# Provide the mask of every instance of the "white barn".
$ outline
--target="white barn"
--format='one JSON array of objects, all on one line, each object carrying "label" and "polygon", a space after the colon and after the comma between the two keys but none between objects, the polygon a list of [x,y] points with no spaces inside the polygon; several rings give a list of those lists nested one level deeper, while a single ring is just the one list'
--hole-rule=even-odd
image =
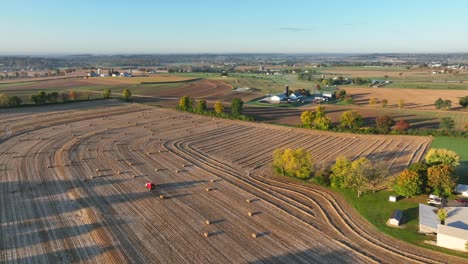
[{"label": "white barn", "polygon": [[447,213],[447,217],[445,220],[445,225],[440,224],[437,214],[438,208],[422,204],[419,204],[419,226],[420,232],[429,233],[437,233],[437,246],[458,250],[467,251],[465,247],[468,242],[468,207],[446,207]]},{"label": "white barn", "polygon": [[287,100],[287,97],[283,94],[276,94],[278,95],[271,96],[270,99],[272,101],[280,102],[281,101]]}]

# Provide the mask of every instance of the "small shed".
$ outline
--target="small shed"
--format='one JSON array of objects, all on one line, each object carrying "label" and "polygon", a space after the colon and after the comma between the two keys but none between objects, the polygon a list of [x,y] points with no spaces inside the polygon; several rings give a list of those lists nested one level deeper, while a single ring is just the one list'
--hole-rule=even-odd
[{"label": "small shed", "polygon": [[398,209],[396,210],[394,210],[389,220],[388,219],[388,224],[392,226],[399,226],[401,222],[403,215],[402,211]]}]

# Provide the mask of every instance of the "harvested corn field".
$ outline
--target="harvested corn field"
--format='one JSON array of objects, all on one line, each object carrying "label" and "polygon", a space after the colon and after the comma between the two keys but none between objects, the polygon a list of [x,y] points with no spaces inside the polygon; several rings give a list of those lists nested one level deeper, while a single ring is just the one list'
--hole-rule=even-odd
[{"label": "harvested corn field", "polygon": [[[341,153],[350,157],[364,156],[388,161],[395,172],[422,156],[430,140],[423,137],[395,137],[334,134],[243,122],[215,119],[167,110],[109,101],[104,109],[95,103],[63,105],[58,108],[23,108],[0,113],[0,127],[3,132],[0,144],[0,219],[0,263],[65,263],[88,262],[113,263],[377,263],[414,263],[463,262],[461,259],[409,245],[383,235],[365,221],[339,197],[327,190],[317,187],[297,185],[270,177],[268,170],[273,149],[279,147],[303,147],[311,151],[318,161],[332,160]],[[144,186],[146,182],[156,182],[156,190],[148,191]]]}]

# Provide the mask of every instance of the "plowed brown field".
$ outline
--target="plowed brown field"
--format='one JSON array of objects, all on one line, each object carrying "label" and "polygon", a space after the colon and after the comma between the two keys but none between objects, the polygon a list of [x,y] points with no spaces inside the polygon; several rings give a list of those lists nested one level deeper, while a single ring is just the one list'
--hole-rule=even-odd
[{"label": "plowed brown field", "polygon": [[[272,177],[268,170],[273,149],[277,147],[306,147],[319,160],[330,160],[340,154],[385,159],[396,171],[422,156],[430,140],[423,137],[395,137],[334,134],[210,118],[132,104],[124,104],[108,101],[105,109],[94,103],[75,104],[53,108],[25,108],[0,113],[0,126],[4,132],[0,142],[0,220],[0,263],[69,263],[88,262],[111,263],[392,263],[463,263],[462,259],[409,245],[383,235],[365,221],[340,196],[318,187],[297,185]],[[151,193],[143,187],[146,181],[156,181],[157,189]]]}]

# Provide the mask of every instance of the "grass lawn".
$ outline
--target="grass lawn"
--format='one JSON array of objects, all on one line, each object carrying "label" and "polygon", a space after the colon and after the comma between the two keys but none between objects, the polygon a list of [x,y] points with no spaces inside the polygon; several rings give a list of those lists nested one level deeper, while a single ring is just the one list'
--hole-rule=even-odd
[{"label": "grass lawn", "polygon": [[[435,240],[435,235],[434,237],[423,235],[418,233],[418,228],[419,222],[418,217],[419,203],[424,203],[428,195],[422,195],[415,197],[399,200],[395,203],[388,201],[389,195],[395,195],[395,193],[391,191],[380,191],[376,193],[367,193],[358,198],[355,190],[336,190],[343,195],[346,199],[359,213],[379,230],[382,232],[395,238],[433,250],[468,258],[468,254],[466,254],[424,243],[425,240]],[[395,209],[399,209],[403,211],[403,215],[406,219],[406,223],[403,228],[398,228],[390,227],[385,224]]]},{"label": "grass lawn", "polygon": [[431,148],[443,148],[451,150],[456,152],[460,157],[460,165],[456,171],[457,175],[460,176],[460,183],[468,184],[468,138],[446,137],[434,137],[433,142],[432,140]]}]

